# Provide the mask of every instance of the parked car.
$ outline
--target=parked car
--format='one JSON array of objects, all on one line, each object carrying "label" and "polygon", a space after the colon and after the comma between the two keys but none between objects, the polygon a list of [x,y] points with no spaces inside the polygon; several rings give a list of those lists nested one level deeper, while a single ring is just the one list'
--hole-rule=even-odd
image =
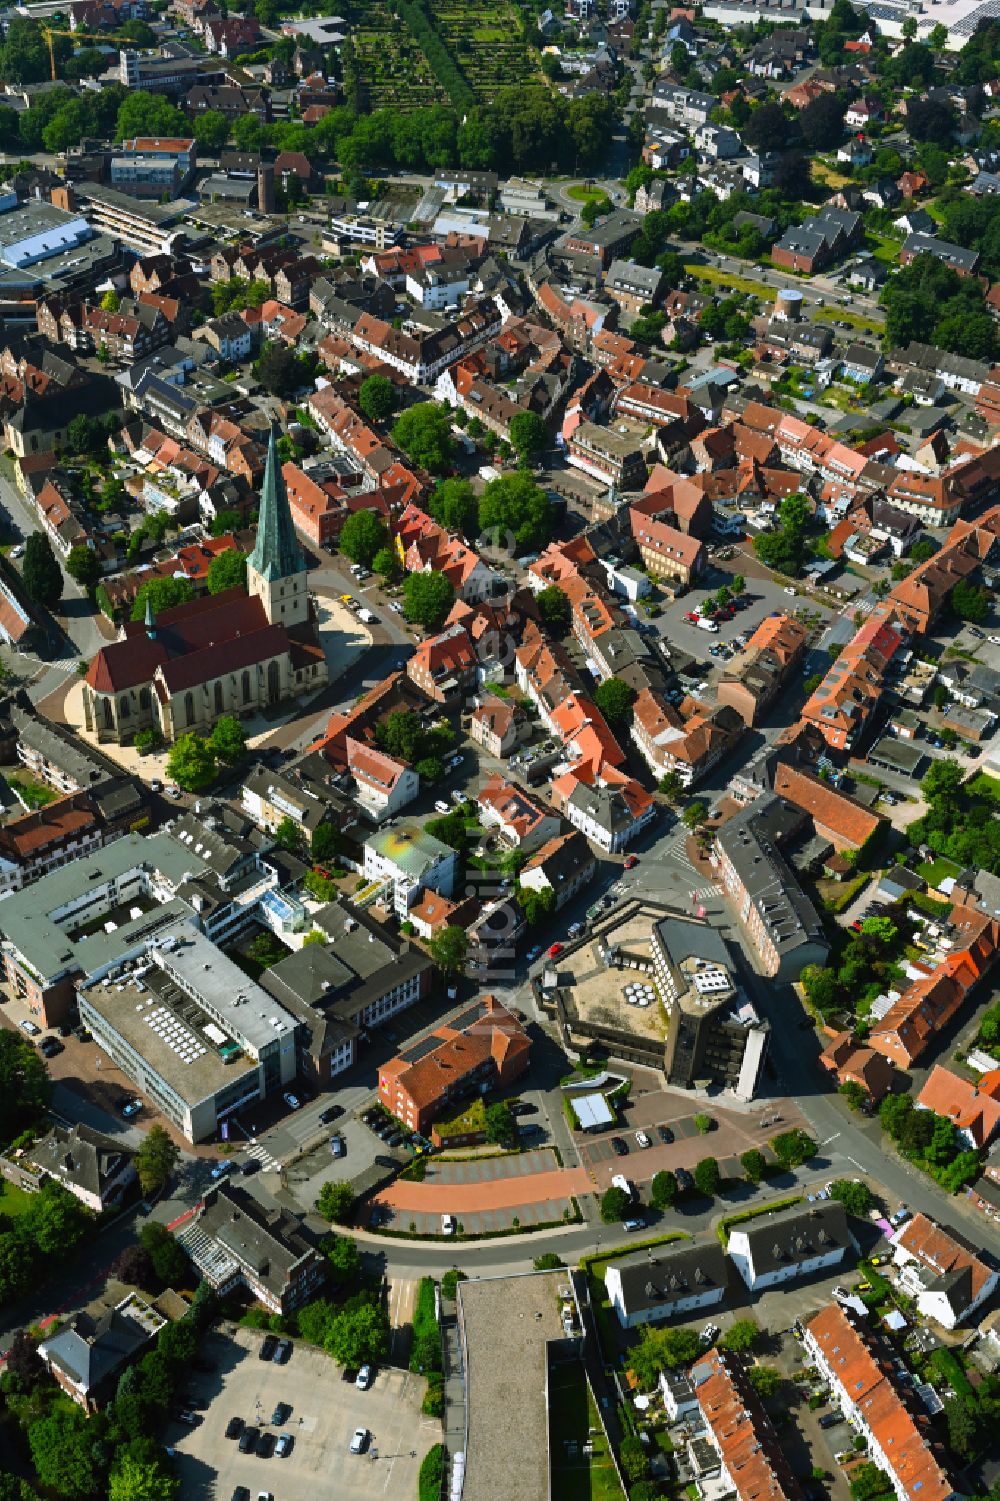
[{"label": "parked car", "polygon": [[448,803],[442,799],[438,799],[434,805],[435,809],[439,814],[444,815],[448,814],[450,810]]},{"label": "parked car", "polygon": [[318,1117],[319,1124],[329,1124],[335,1119],[343,1115],[344,1111],[341,1105],[333,1104],[321,1111]]},{"label": "parked car", "polygon": [[39,1045],[40,1052],[46,1057],[52,1057],[64,1051],[64,1045],[56,1036],[50,1035],[45,1037]]},{"label": "parked car", "polygon": [[360,1454],[364,1452],[368,1445],[370,1434],[366,1427],[358,1427],[354,1432],[349,1447],[349,1452],[353,1454]]},{"label": "parked car", "polygon": [[287,1420],[291,1413],[291,1406],[284,1402],[279,1401],[275,1406],[270,1420],[271,1425],[280,1428]]},{"label": "parked car", "polygon": [[548,948],[548,956],[553,958],[558,956],[564,952],[564,945],[559,942],[555,942]]},{"label": "parked car", "polygon": [[244,1425],[244,1420],[238,1416],[234,1416],[230,1418],[225,1431],[225,1437],[228,1439],[238,1439],[243,1431]]},{"label": "parked car", "polygon": [[41,1035],[41,1029],[32,1021],[28,1019],[24,1019],[19,1022],[19,1027],[29,1036],[33,1037]]},{"label": "parked car", "polygon": [[651,1146],[651,1139],[644,1130],[637,1130],[635,1133],[635,1138],[638,1145],[642,1148],[647,1148]]},{"label": "parked car", "polygon": [[543,954],[543,948],[540,946],[534,946],[526,953],[526,962],[530,964],[536,961]]},{"label": "parked car", "polygon": [[346,1155],[346,1145],[343,1137],[339,1135],[335,1135],[330,1140],[330,1147],[332,1155],[337,1159]]},{"label": "parked car", "polygon": [[666,1144],[671,1144],[674,1140],[674,1134],[670,1128],[662,1124],[657,1127],[657,1133],[661,1141]]},{"label": "parked car", "polygon": [[261,1361],[271,1361],[278,1344],[278,1340],[276,1336],[268,1333],[265,1337],[258,1353]]},{"label": "parked car", "polygon": [[210,1177],[213,1181],[217,1181],[228,1175],[234,1171],[234,1165],[228,1161],[222,1161],[213,1165],[210,1171]]},{"label": "parked car", "polygon": [[683,1192],[690,1192],[694,1187],[694,1180],[690,1171],[684,1168],[676,1168],[675,1175],[678,1185],[678,1189]]},{"label": "parked car", "polygon": [[363,1364],[358,1371],[355,1383],[358,1390],[366,1390],[371,1386],[373,1379],[373,1372],[369,1364]]},{"label": "parked car", "polygon": [[285,1432],[278,1436],[275,1447],[275,1454],[280,1457],[285,1457],[291,1453],[294,1441],[293,1437],[289,1433]]},{"label": "parked car", "polygon": [[257,1442],[256,1452],[258,1457],[265,1458],[269,1458],[273,1454],[275,1445],[275,1437],[271,1432],[263,1431]]},{"label": "parked car", "polygon": [[255,1427],[249,1426],[245,1426],[239,1440],[239,1452],[246,1454],[250,1454],[255,1451],[259,1434],[259,1430]]},{"label": "parked car", "polygon": [[441,1216],[441,1233],[446,1236],[454,1235],[456,1231],[456,1222],[455,1217],[450,1214],[445,1214]]},{"label": "parked car", "polygon": [[300,1108],[301,1103],[295,1094],[286,1091],[283,1095],[284,1102],[290,1110],[295,1111]]},{"label": "parked car", "polygon": [[243,1176],[250,1176],[255,1174],[261,1170],[262,1165],[259,1159],[255,1158],[249,1158],[241,1164],[241,1172]]},{"label": "parked car", "polygon": [[276,1363],[283,1364],[287,1363],[291,1356],[292,1350],[292,1345],[290,1341],[286,1339],[278,1340],[272,1359]]},{"label": "parked car", "polygon": [[623,869],[630,870],[639,865],[639,857],[633,854],[626,857],[623,863]]},{"label": "parked car", "polygon": [[142,1101],[136,1097],[132,1097],[123,1102],[120,1107],[120,1112],[124,1119],[130,1119],[139,1114],[143,1107]]},{"label": "parked car", "polygon": [[623,1137],[619,1136],[611,1137],[611,1142],[612,1148],[616,1155],[621,1156],[628,1155],[629,1150],[627,1143]]}]

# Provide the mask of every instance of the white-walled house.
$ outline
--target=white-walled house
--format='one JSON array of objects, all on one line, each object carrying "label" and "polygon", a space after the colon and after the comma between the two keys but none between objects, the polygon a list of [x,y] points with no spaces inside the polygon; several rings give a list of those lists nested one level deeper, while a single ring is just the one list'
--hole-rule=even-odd
[{"label": "white-walled house", "polygon": [[751,1291],[760,1290],[841,1265],[853,1246],[843,1205],[833,1200],[793,1206],[786,1210],[760,1216],[736,1226],[730,1235],[727,1250],[741,1277]]},{"label": "white-walled house", "polygon": [[640,1252],[635,1259],[612,1263],[607,1269],[605,1281],[610,1303],[624,1329],[667,1319],[679,1313],[690,1313],[718,1306],[725,1296],[727,1273],[725,1253],[715,1241],[696,1244],[684,1240],[676,1245],[659,1248],[654,1258]]},{"label": "white-walled house", "polygon": [[989,1298],[1000,1283],[1000,1264],[992,1254],[976,1247],[952,1230],[945,1230],[922,1213],[909,1220],[894,1240],[893,1261],[899,1272],[899,1281],[903,1291],[916,1299],[917,1309],[925,1317],[932,1318],[946,1328],[953,1329],[965,1321]]}]

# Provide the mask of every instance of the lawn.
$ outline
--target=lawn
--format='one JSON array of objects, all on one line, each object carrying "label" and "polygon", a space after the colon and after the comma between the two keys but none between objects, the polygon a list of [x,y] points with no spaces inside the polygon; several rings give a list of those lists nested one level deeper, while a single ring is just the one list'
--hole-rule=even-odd
[{"label": "lawn", "polygon": [[742,291],[763,300],[775,300],[776,291],[761,281],[740,277],[716,268],[695,263],[686,263],[684,267],[685,273],[702,280],[731,287],[735,291]]},{"label": "lawn", "polygon": [[7,778],[8,784],[11,788],[23,801],[30,810],[41,809],[58,799],[59,794],[49,786],[35,779],[22,769],[19,769],[16,775]]},{"label": "lawn", "polygon": [[926,880],[930,887],[937,888],[940,882],[950,876],[956,878],[960,873],[961,867],[956,863],[942,856],[938,856],[934,861],[920,863],[916,868],[916,873]]},{"label": "lawn", "polygon": [[[600,1418],[581,1364],[573,1362],[555,1368],[549,1386],[551,1489],[552,1501],[624,1501],[624,1497]],[[583,1447],[589,1440],[593,1452],[589,1455],[583,1454]]]},{"label": "lawn", "polygon": [[867,231],[866,238],[869,248],[873,249],[875,258],[893,267],[898,266],[901,247],[900,242],[887,236],[878,235],[872,231]]},{"label": "lawn", "polygon": [[872,317],[858,313],[849,308],[833,307],[823,304],[810,304],[808,308],[809,316],[815,320],[838,320],[849,323],[853,328],[880,336],[884,333],[884,325]]},{"label": "lawn", "polygon": [[566,189],[567,196],[582,203],[601,201],[606,196],[603,189],[596,187],[589,187],[583,183],[578,183]]},{"label": "lawn", "polygon": [[5,1217],[15,1219],[28,1211],[35,1199],[34,1195],[26,1192],[14,1184],[0,1179],[0,1218]]},{"label": "lawn", "polygon": [[835,191],[851,181],[850,177],[843,174],[825,162],[815,158],[811,164],[811,176],[814,181]]},{"label": "lawn", "polygon": [[485,1129],[485,1103],[481,1097],[477,1097],[461,1112],[445,1121],[437,1121],[436,1125],[442,1137],[477,1131]]}]

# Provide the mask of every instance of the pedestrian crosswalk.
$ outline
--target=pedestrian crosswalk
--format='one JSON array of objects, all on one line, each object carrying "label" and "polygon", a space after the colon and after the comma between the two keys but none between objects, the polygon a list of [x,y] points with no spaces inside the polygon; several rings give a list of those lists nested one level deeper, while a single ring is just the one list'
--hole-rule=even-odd
[{"label": "pedestrian crosswalk", "polygon": [[687,831],[683,830],[675,835],[663,848],[663,854],[676,864],[694,871],[694,867],[686,852],[686,844],[688,836]]},{"label": "pedestrian crosswalk", "polygon": [[258,1160],[265,1171],[278,1171],[280,1163],[260,1142],[248,1144],[244,1149],[247,1156]]},{"label": "pedestrian crosswalk", "polygon": [[716,898],[721,895],[719,887],[713,884],[709,884],[695,890],[692,890],[689,894],[692,901],[697,902],[702,902],[711,899]]}]

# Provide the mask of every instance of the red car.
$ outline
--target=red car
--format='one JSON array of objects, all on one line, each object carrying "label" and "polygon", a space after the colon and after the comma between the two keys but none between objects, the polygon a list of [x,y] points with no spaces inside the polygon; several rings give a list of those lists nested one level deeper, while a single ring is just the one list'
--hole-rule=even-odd
[{"label": "red car", "polygon": [[624,869],[629,870],[635,868],[639,863],[639,858],[635,855],[628,855],[623,863]]},{"label": "red car", "polygon": [[696,623],[700,617],[695,612],[686,612],[683,617],[685,621],[692,623]]},{"label": "red car", "polygon": [[548,957],[556,957],[562,953],[564,949],[564,944],[557,942],[551,945],[548,950]]}]

